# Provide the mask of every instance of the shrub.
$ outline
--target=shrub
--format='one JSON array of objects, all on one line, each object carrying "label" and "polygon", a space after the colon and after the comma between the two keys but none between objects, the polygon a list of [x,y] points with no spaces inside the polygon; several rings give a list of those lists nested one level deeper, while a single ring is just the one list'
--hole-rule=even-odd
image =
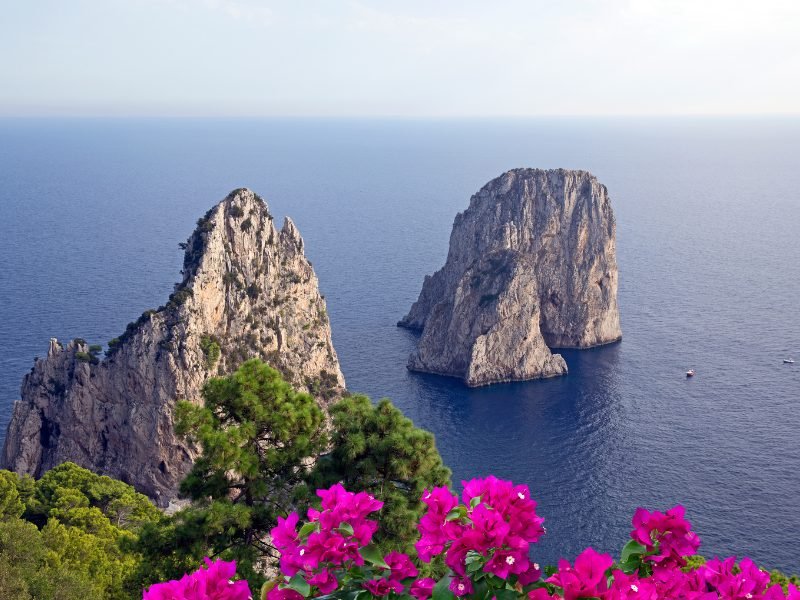
[{"label": "shrub", "polygon": [[216,364],[221,354],[221,349],[218,340],[213,336],[205,334],[201,337],[200,346],[205,356],[206,366],[210,369]]}]

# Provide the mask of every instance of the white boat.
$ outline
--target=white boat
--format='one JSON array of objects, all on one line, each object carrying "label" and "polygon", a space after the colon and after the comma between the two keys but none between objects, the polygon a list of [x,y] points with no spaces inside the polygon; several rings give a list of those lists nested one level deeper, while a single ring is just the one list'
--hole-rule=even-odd
[{"label": "white boat", "polygon": [[693,369],[691,369],[686,372],[686,377],[689,378],[694,376],[695,374],[695,370]]},{"label": "white boat", "polygon": [[793,359],[789,358],[785,359],[783,359],[783,363],[788,364],[794,364],[795,362]]}]

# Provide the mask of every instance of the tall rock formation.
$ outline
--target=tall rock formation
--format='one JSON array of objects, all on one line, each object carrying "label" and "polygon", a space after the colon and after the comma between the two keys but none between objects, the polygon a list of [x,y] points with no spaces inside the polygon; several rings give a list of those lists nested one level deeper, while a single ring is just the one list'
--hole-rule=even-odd
[{"label": "tall rock formation", "polygon": [[332,343],[325,303],[310,262],[304,257],[302,237],[288,217],[278,231],[264,201],[248,189],[235,190],[201,219],[185,246],[183,279],[164,307],[146,312],[117,339],[110,341],[105,360],[81,339],[63,345],[52,338],[46,359],[38,360],[23,381],[20,401],[16,402],[3,449],[2,462],[6,468],[36,476],[66,460],[130,483],[163,506],[176,495],[177,487],[196,457],[196,449],[186,445],[173,431],[173,414],[177,398],[201,403],[200,388],[209,377],[232,372],[244,360],[258,356],[280,370],[297,387],[311,392],[324,403],[344,391],[344,381]]},{"label": "tall rock formation", "polygon": [[472,197],[468,209],[456,216],[451,236],[448,257],[442,269],[425,278],[419,298],[398,325],[423,332],[417,350],[409,358],[408,369],[460,377],[470,386],[562,375],[568,371],[562,356],[550,353],[550,348],[586,348],[621,340],[617,298],[617,267],[615,253],[615,222],[606,187],[587,171],[514,169],[488,183]]}]

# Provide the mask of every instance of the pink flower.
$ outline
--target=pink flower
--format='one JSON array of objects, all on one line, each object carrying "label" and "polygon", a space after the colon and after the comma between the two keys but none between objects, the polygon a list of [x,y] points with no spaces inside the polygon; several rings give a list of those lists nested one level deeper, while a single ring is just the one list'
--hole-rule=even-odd
[{"label": "pink flower", "polygon": [[384,579],[370,580],[364,583],[364,587],[372,594],[380,597],[388,595],[391,591],[395,591],[395,593],[399,594],[403,592],[404,587],[401,583],[383,578]]},{"label": "pink flower", "polygon": [[338,586],[338,579],[330,571],[323,569],[307,580],[309,584],[318,588],[322,594],[331,594]]},{"label": "pink flower", "polygon": [[436,581],[431,578],[426,578],[412,582],[410,588],[410,594],[418,600],[426,600],[431,597]]},{"label": "pink flower", "polygon": [[247,600],[252,597],[246,581],[231,581],[235,574],[235,562],[217,561],[213,562],[206,558],[206,569],[200,569],[178,580],[153,585],[143,593],[143,600]]},{"label": "pink flower", "polygon": [[528,598],[531,600],[548,600],[554,598],[548,592],[545,588],[536,588],[538,589],[531,590],[528,594]]},{"label": "pink flower", "polygon": [[274,546],[282,552],[296,548],[299,544],[297,526],[299,520],[299,516],[296,512],[292,512],[287,518],[278,517],[277,521],[278,525],[269,532]]},{"label": "pink flower", "polygon": [[627,575],[622,570],[615,570],[613,573],[613,582],[606,596],[607,600],[659,600],[660,598],[654,582],[649,578],[640,579],[637,574]]},{"label": "pink flower", "polygon": [[519,585],[526,586],[534,582],[539,580],[541,576],[541,571],[537,563],[529,563],[528,569],[524,572],[519,574],[518,579]]},{"label": "pink flower", "polygon": [[527,555],[517,551],[503,550],[496,550],[490,561],[486,563],[485,570],[496,575],[502,579],[508,579],[510,574],[521,574],[526,572],[530,566],[530,562]]},{"label": "pink flower", "polygon": [[686,561],[684,557],[696,554],[700,544],[700,539],[691,529],[690,523],[684,518],[685,510],[683,506],[678,505],[664,513],[657,511],[651,512],[643,508],[637,509],[632,520],[633,529],[631,537],[651,551],[658,548],[658,554],[644,557],[649,561],[668,564],[673,563],[685,567]]},{"label": "pink flower", "polygon": [[304,600],[304,597],[300,593],[293,589],[287,588],[280,589],[276,587],[268,591],[267,600]]},{"label": "pink flower", "polygon": [[397,552],[391,552],[385,556],[385,561],[389,566],[391,570],[390,579],[396,581],[400,581],[407,578],[417,576],[418,571],[408,556],[405,554]]},{"label": "pink flower", "polygon": [[586,597],[603,597],[607,589],[606,572],[614,562],[610,555],[597,553],[593,548],[589,547],[580,554],[575,560],[574,568],[565,560],[559,561],[559,571],[546,581],[564,589],[564,600]]},{"label": "pink flower", "polygon": [[473,590],[472,582],[468,578],[456,577],[451,581],[449,588],[455,595],[459,597],[471,594]]},{"label": "pink flower", "polygon": [[709,561],[698,569],[699,574],[705,579],[706,583],[717,591],[720,598],[728,598],[732,599],[760,597],[766,591],[770,578],[769,574],[760,570],[756,564],[748,558],[742,559],[737,567],[735,557],[730,557],[724,560],[715,559]]}]

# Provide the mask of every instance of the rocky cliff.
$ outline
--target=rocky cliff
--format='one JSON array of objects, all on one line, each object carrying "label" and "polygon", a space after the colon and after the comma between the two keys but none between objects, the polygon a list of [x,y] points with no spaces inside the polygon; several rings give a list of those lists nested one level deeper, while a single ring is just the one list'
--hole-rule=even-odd
[{"label": "rocky cliff", "polygon": [[419,298],[398,325],[423,332],[417,350],[409,358],[408,369],[461,377],[470,386],[561,375],[568,371],[562,356],[551,353],[550,348],[585,348],[621,340],[617,298],[617,267],[615,253],[615,222],[606,187],[587,171],[514,169],[490,182],[471,198],[469,208],[455,217],[446,264],[439,271],[425,278]]},{"label": "rocky cliff", "polygon": [[146,312],[118,338],[110,342],[105,358],[100,361],[99,350],[78,339],[63,345],[52,338],[46,359],[38,360],[23,381],[20,401],[16,402],[3,449],[2,462],[6,468],[36,476],[66,460],[128,482],[163,505],[174,497],[179,483],[189,469],[197,451],[177,438],[173,430],[173,411],[177,398],[201,403],[200,388],[209,377],[230,372],[249,357],[260,357],[278,369],[297,387],[311,392],[323,403],[343,392],[344,381],[332,343],[326,308],[312,266],[303,254],[303,241],[290,218],[278,230],[265,202],[251,191],[242,188],[231,193],[202,218],[185,245],[183,278],[165,306]]}]

